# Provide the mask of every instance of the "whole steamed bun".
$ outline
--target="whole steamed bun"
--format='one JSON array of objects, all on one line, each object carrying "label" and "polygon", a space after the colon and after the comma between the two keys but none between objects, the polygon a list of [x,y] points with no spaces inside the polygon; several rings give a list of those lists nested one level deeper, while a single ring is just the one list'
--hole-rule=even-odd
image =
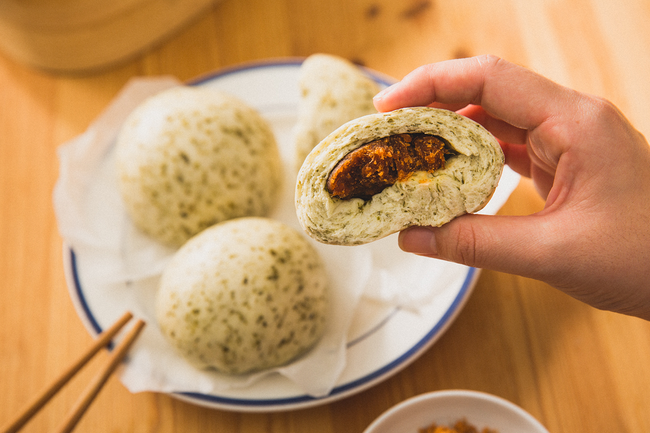
[{"label": "whole steamed bun", "polygon": [[307,352],[323,335],[326,324],[329,294],[328,282],[324,266],[317,252],[304,235],[281,222],[267,218],[250,217],[236,219],[217,224],[192,238],[177,251],[163,272],[156,301],[156,317],[162,333],[182,356],[199,368],[213,368],[229,374],[241,374],[280,366]]},{"label": "whole steamed bun", "polygon": [[116,159],[119,188],[128,213],[138,228],[160,242],[175,247],[181,245],[192,236],[211,225],[232,218],[247,216],[267,216],[277,199],[281,180],[281,163],[276,141],[270,127],[258,112],[241,101],[216,89],[201,87],[180,86],[162,92],[147,99],[128,116],[117,138]]}]

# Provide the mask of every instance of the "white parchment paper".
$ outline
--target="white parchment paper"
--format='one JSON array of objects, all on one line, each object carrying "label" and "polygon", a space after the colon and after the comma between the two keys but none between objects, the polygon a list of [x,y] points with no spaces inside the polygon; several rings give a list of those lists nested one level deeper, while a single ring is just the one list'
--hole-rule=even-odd
[{"label": "white parchment paper", "polygon": [[[146,321],[147,326],[130,353],[128,362],[122,370],[121,380],[130,391],[191,392],[209,394],[229,389],[249,387],[267,375],[282,375],[306,394],[317,397],[328,395],[346,365],[346,344],[349,327],[361,298],[366,297],[379,302],[411,309],[416,312],[424,305],[434,302],[439,290],[464,274],[461,266],[407,254],[399,250],[394,236],[360,247],[343,247],[314,244],[326,263],[332,288],[332,305],[329,328],[320,343],[304,357],[286,366],[262,373],[240,376],[229,376],[213,371],[197,370],[172,350],[158,329],[153,308],[159,275],[174,251],[157,243],[138,231],[126,215],[117,187],[113,159],[113,144],[120,127],[127,115],[147,97],[181,83],[171,77],[137,78],[130,81],[109,106],[84,133],[59,148],[60,175],[54,191],[54,205],[60,232],[65,242],[74,251],[84,293],[91,293],[88,307],[104,329],[128,309]],[[274,129],[287,171],[282,198],[271,217],[300,230],[293,204],[294,179],[292,168],[293,157],[289,149],[292,115],[262,112]],[[496,213],[517,185],[519,176],[506,169],[498,189],[483,213]]]}]

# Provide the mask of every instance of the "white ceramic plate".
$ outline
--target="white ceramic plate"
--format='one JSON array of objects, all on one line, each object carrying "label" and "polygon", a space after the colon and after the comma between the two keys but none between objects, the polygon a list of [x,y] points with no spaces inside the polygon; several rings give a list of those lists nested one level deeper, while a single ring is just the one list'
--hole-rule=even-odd
[{"label": "white ceramic plate", "polygon": [[366,429],[363,433],[417,433],[419,428],[425,428],[434,423],[438,425],[451,426],[458,420],[463,419],[474,426],[480,431],[486,427],[501,433],[549,433],[534,417],[518,406],[502,398],[489,394],[475,391],[461,390],[448,390],[428,393],[413,397],[400,403],[383,413]]},{"label": "white ceramic plate", "polygon": [[[346,366],[334,388],[327,396],[317,398],[305,394],[283,377],[271,376],[246,388],[224,391],[217,394],[187,393],[174,393],[176,397],[199,405],[228,410],[255,412],[290,410],[328,403],[362,391],[387,378],[407,366],[440,337],[458,314],[471,291],[479,273],[477,269],[457,265],[451,275],[447,275],[436,289],[435,301],[420,315],[402,308],[389,306],[362,298],[348,334]],[[191,84],[201,86],[214,86],[235,95],[257,109],[271,124],[277,137],[281,152],[287,161],[289,137],[297,115],[299,60],[290,59],[249,65],[222,71],[199,79]],[[131,309],[132,298],[125,297],[123,301],[107,301],[105,290],[97,287],[97,280],[92,271],[103,265],[76,254],[71,248],[64,247],[64,260],[70,295],[78,312],[89,332],[97,334],[110,324],[109,318],[118,317],[123,311]],[[508,197],[518,182],[518,176],[508,170],[487,209],[488,213],[495,213]],[[389,80],[379,74],[368,71],[382,85],[389,84]],[[432,260],[427,260],[427,267],[443,266]]]}]

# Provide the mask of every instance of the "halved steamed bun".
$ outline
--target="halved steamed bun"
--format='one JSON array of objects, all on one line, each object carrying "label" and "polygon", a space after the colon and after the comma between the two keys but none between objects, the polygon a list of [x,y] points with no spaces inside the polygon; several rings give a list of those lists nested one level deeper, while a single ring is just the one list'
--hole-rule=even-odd
[{"label": "halved steamed bun", "polygon": [[218,90],[204,87],[179,86],[150,97],[131,113],[119,133],[116,151],[118,185],[128,213],[137,227],[162,243],[173,246],[179,246],[196,233],[220,221],[243,216],[266,216],[279,195],[281,178],[281,162],[275,138],[269,125],[255,110],[239,100]]},{"label": "halved steamed bun", "polygon": [[[414,107],[360,117],[345,124],[321,141],[307,157],[298,175],[295,193],[296,212],[301,225],[312,238],[324,243],[339,245],[359,245],[374,241],[411,226],[440,226],[463,214],[477,212],[487,204],[498,184],[504,165],[504,155],[498,142],[485,128],[468,118],[447,110],[425,107]],[[393,148],[392,143],[402,144]]]},{"label": "halved steamed bun", "polygon": [[281,222],[267,218],[249,217],[236,219],[217,224],[192,238],[177,251],[162,275],[156,303],[157,320],[164,335],[180,354],[199,368],[214,368],[225,373],[239,374],[271,368],[287,363],[309,350],[321,337],[325,329],[328,304],[328,282],[323,263],[316,251],[305,236]]}]

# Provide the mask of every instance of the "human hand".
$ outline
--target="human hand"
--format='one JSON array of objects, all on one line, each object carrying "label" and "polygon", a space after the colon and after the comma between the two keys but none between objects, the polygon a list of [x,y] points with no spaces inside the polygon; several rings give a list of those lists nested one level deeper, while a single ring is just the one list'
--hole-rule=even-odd
[{"label": "human hand", "polygon": [[433,106],[455,110],[483,125],[499,139],[509,166],[517,172],[532,179],[538,191],[546,200],[544,210],[529,216],[491,216],[471,214],[460,217],[441,227],[410,227],[399,234],[399,245],[405,251],[473,266],[510,273],[541,280],[595,307],[650,319],[650,148],[646,140],[611,103],[561,86],[531,71],[493,56],[482,56],[427,65],[416,69],[399,82],[377,95],[374,102],[377,109],[382,112],[408,106]]}]

